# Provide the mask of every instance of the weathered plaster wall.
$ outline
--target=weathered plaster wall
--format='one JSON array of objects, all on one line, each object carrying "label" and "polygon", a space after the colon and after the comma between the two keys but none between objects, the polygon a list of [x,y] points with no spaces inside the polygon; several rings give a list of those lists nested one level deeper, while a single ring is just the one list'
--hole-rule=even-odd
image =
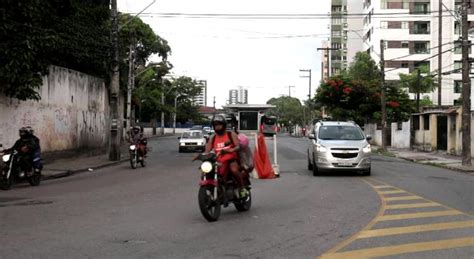
[{"label": "weathered plaster wall", "polygon": [[109,132],[108,119],[109,115],[108,92],[103,80],[75,71],[60,67],[51,66],[48,76],[43,77],[43,84],[40,89],[41,100],[37,102],[31,101],[20,102],[0,95],[0,142],[6,147],[10,147],[18,137],[18,129],[23,126],[33,126],[36,135],[40,138],[43,151],[58,151],[91,148],[103,148],[107,146]]}]

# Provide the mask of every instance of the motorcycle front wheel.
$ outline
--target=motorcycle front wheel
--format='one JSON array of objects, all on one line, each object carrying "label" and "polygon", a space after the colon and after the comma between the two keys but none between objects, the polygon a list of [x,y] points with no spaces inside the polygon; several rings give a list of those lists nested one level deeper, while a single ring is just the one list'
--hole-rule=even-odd
[{"label": "motorcycle front wheel", "polygon": [[130,161],[131,167],[132,169],[136,169],[137,165],[137,157],[136,155],[132,153],[130,157]]},{"label": "motorcycle front wheel", "polygon": [[7,190],[11,189],[11,188],[13,184],[12,174],[8,179],[4,176],[2,174],[0,177],[0,189],[3,190]]},{"label": "motorcycle front wheel", "polygon": [[31,186],[39,186],[41,182],[41,173],[37,172],[34,172],[32,176],[28,177],[28,181]]},{"label": "motorcycle front wheel", "polygon": [[220,215],[221,206],[220,205],[220,201],[218,200],[214,201],[213,198],[214,186],[201,186],[199,190],[198,198],[200,210],[205,219],[211,222],[217,221]]}]

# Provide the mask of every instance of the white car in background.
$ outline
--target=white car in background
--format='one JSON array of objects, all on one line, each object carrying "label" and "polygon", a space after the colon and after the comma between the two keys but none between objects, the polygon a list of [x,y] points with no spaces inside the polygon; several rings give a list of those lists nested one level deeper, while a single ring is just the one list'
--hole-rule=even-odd
[{"label": "white car in background", "polygon": [[179,138],[178,136],[179,142],[179,152],[190,151],[204,151],[207,142],[202,130],[190,130],[183,132],[181,136]]}]

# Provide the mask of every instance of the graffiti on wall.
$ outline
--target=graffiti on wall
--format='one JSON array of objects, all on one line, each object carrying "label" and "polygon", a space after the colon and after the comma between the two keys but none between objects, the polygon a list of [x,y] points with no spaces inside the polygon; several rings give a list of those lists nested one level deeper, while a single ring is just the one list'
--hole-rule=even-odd
[{"label": "graffiti on wall", "polygon": [[70,124],[70,123],[67,111],[63,108],[59,108],[55,110],[54,114],[55,128],[55,132],[58,134],[68,134],[70,130],[69,128]]}]

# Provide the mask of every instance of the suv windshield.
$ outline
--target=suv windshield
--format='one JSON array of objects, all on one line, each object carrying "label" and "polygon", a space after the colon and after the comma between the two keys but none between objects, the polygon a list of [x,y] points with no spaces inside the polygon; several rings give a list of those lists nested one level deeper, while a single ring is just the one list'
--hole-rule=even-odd
[{"label": "suv windshield", "polygon": [[198,131],[194,132],[184,132],[182,136],[182,138],[202,138],[203,134],[201,132],[197,132]]},{"label": "suv windshield", "polygon": [[360,129],[354,126],[321,126],[319,130],[319,139],[326,140],[363,140],[364,138],[363,134],[360,130]]}]

